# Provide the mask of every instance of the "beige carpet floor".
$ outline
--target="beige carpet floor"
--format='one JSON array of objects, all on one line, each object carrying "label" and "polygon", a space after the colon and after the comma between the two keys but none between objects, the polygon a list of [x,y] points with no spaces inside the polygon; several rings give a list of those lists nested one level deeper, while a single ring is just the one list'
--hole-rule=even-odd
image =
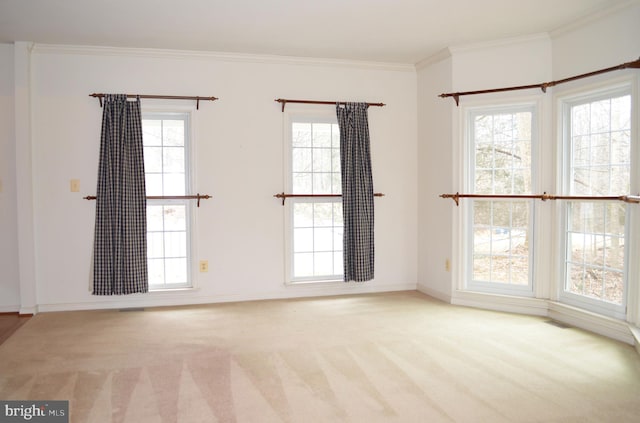
[{"label": "beige carpet floor", "polygon": [[143,423],[148,422],[484,422],[640,422],[640,357],[633,347],[576,329],[556,327],[542,318],[506,314],[447,305],[416,292],[309,299],[267,301],[133,311],[103,311],[44,313],[34,316],[0,347],[0,399],[70,400],[71,422]]}]

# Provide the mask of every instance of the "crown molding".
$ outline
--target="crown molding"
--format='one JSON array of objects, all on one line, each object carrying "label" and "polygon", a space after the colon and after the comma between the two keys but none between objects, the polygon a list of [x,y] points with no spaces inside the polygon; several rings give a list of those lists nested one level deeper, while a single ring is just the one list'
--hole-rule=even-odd
[{"label": "crown molding", "polygon": [[550,41],[549,33],[538,33],[522,36],[504,38],[472,43],[457,45],[449,47],[452,55],[495,48],[535,42],[546,42]]},{"label": "crown molding", "polygon": [[441,50],[435,54],[420,61],[415,64],[416,70],[419,70],[462,53],[472,52],[507,46],[536,42],[547,42],[551,40],[547,33],[539,33],[530,35],[516,37],[504,38],[481,42],[450,46]]},{"label": "crown molding", "polygon": [[438,52],[420,61],[415,64],[415,69],[420,70],[445,60],[451,57],[452,55],[450,48],[444,48]]},{"label": "crown molding", "polygon": [[372,62],[352,60],[346,60],[323,58],[313,58],[289,56],[267,55],[203,51],[121,47],[53,44],[34,44],[33,54],[56,54],[127,57],[192,60],[204,60],[213,61],[255,63],[281,65],[320,66],[354,68],[403,72],[414,72],[415,68],[413,64],[382,62]]}]

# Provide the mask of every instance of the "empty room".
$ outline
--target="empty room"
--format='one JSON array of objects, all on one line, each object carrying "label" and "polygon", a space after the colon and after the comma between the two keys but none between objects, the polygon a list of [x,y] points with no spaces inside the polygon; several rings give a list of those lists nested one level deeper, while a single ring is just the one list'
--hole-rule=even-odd
[{"label": "empty room", "polygon": [[640,422],[640,0],[329,1],[112,0],[1,0],[0,5],[0,422],[489,422]]}]

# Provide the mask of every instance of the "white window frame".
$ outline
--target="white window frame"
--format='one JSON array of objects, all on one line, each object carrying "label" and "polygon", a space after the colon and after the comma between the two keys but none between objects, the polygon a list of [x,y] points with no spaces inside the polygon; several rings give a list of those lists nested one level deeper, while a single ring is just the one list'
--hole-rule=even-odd
[{"label": "white window frame", "polygon": [[[185,149],[184,153],[185,161],[185,196],[194,193],[195,181],[195,159],[194,124],[195,108],[191,107],[165,106],[157,105],[153,107],[143,107],[141,112],[143,120],[148,119],[185,119]],[[194,233],[197,233],[195,205],[191,199],[147,199],[147,205],[185,205],[186,231],[187,282],[183,283],[156,285],[149,285],[150,292],[172,291],[186,289],[192,289],[197,287],[197,267],[195,258],[197,258]]]},{"label": "white window frame", "polygon": [[[637,205],[627,203],[625,214],[625,244],[624,249],[625,259],[623,272],[623,300],[621,305],[576,294],[566,291],[566,262],[569,201],[558,203],[558,251],[556,296],[559,302],[602,315],[623,320],[637,320],[632,316],[628,316],[628,308],[631,302],[636,309],[640,304],[640,299],[630,302],[630,294],[640,295],[639,265],[633,266],[631,257],[640,253],[640,243],[636,237],[632,237],[631,227],[638,227],[640,215]],[[631,193],[640,191],[638,179],[640,172],[640,148],[638,144],[638,113],[637,78],[621,78],[569,92],[557,97],[559,148],[558,160],[557,185],[560,192],[569,194],[569,173],[571,169],[571,147],[569,114],[573,106],[626,94],[631,95],[631,128],[630,141],[631,145],[630,158],[631,162],[630,185]],[[636,319],[640,320],[640,310]]]},{"label": "white window frame", "polygon": [[[328,275],[324,277],[313,276],[301,277],[294,277],[294,229],[293,208],[295,203],[342,203],[342,197],[310,198],[287,198],[285,202],[284,225],[285,255],[285,285],[295,285],[321,283],[322,284],[343,283],[343,274]],[[303,109],[290,106],[283,114],[283,129],[284,173],[284,182],[285,192],[292,193],[293,189],[292,167],[293,163],[292,132],[292,124],[296,122],[321,123],[338,124],[334,108],[315,108],[311,107]]]},{"label": "white window frame", "polygon": [[[530,214],[528,228],[530,238],[529,247],[528,285],[509,284],[486,281],[473,281],[473,227],[474,207],[473,198],[465,201],[465,206],[462,212],[462,274],[462,290],[491,294],[527,297],[534,297],[536,290],[535,277],[540,228],[537,213],[537,206],[534,200],[504,200],[507,201],[526,201],[529,205]],[[526,111],[532,112],[531,142],[531,193],[536,192],[539,182],[539,157],[541,125],[540,116],[540,99],[537,97],[517,99],[498,103],[492,102],[480,102],[463,107],[461,111],[462,119],[464,162],[463,170],[464,192],[474,192],[475,178],[475,151],[472,126],[474,116],[482,112],[491,113]]]}]

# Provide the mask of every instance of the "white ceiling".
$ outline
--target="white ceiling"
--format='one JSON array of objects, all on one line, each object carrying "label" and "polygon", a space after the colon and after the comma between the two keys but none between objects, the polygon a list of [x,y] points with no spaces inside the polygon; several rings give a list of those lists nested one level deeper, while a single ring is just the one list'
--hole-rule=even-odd
[{"label": "white ceiling", "polygon": [[449,46],[549,32],[588,16],[636,0],[108,0],[0,0],[0,42],[31,41],[40,43],[193,50],[406,63],[416,63]]}]

